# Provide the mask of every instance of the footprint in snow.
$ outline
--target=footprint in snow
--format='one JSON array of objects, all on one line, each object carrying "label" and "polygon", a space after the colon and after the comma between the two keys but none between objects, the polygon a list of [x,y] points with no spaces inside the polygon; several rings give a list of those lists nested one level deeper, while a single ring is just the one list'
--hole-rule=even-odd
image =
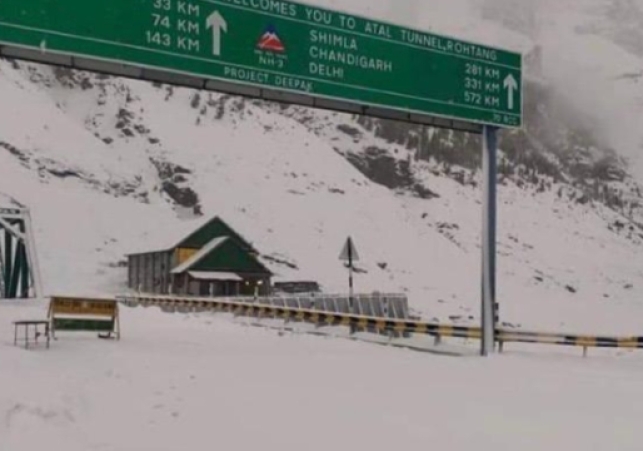
[{"label": "footprint in snow", "polygon": [[71,423],[75,421],[74,416],[67,410],[58,411],[51,409],[47,409],[40,407],[32,407],[26,406],[20,403],[16,403],[14,406],[6,411],[4,421],[6,427],[10,428],[17,419],[24,417],[29,417],[38,419],[44,422]]}]

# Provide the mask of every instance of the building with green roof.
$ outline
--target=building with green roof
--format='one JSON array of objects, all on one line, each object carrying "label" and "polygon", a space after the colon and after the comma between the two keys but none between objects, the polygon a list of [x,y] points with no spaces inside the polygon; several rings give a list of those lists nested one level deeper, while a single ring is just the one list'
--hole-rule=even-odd
[{"label": "building with green roof", "polygon": [[244,238],[220,218],[215,217],[175,244],[165,249],[128,255],[128,287],[144,293],[210,296],[240,296],[263,295],[270,293],[272,272],[259,261],[258,251]]}]

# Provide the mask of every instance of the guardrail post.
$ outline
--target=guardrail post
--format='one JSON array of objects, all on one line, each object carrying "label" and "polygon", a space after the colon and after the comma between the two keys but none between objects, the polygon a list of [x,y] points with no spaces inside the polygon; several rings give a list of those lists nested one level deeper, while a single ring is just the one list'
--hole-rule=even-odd
[{"label": "guardrail post", "polygon": [[585,346],[583,348],[583,357],[586,358],[587,358],[588,354],[588,348],[589,347]]}]

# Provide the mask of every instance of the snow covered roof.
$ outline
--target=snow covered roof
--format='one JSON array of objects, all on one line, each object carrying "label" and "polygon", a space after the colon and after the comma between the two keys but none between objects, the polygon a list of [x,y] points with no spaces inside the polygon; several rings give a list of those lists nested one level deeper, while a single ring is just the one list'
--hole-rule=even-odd
[{"label": "snow covered roof", "polygon": [[172,274],[180,274],[186,271],[190,268],[196,264],[211,252],[226,241],[228,240],[228,237],[219,237],[214,239],[196,253],[191,257],[181,264],[172,270]]},{"label": "snow covered roof", "polygon": [[178,247],[199,248],[199,245],[187,245],[198,236],[203,240],[204,236],[210,235],[208,238],[225,235],[229,238],[235,240],[242,246],[253,252],[257,253],[257,250],[241,235],[218,216],[206,218],[197,221],[193,221],[174,223],[169,227],[159,227],[153,230],[148,231],[142,241],[141,245],[132,250],[128,255],[132,255],[155,252],[170,251]]},{"label": "snow covered roof", "polygon": [[199,280],[206,280],[229,281],[243,281],[243,278],[237,274],[229,272],[200,271],[189,271],[188,274],[193,278]]}]

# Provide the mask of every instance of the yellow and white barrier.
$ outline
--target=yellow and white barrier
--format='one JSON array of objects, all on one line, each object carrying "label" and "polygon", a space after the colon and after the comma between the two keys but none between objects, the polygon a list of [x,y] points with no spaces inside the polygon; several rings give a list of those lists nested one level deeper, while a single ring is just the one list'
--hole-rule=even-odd
[{"label": "yellow and white barrier", "polygon": [[[481,339],[481,327],[446,325],[421,321],[371,317],[359,315],[345,314],[270,305],[263,305],[258,301],[254,303],[241,302],[232,298],[227,299],[209,298],[162,296],[138,294],[117,297],[118,301],[128,306],[156,306],[165,309],[172,309],[198,311],[217,311],[228,312],[241,316],[249,316],[265,318],[276,318],[292,321],[306,322],[322,326],[347,326],[357,330],[380,332],[395,332],[403,334],[427,334],[438,338],[451,337],[470,339]],[[618,348],[643,349],[643,337],[614,337],[532,332],[498,329],[496,335],[501,351],[504,343],[534,343],[581,347],[586,351],[589,347],[598,348]]]}]

